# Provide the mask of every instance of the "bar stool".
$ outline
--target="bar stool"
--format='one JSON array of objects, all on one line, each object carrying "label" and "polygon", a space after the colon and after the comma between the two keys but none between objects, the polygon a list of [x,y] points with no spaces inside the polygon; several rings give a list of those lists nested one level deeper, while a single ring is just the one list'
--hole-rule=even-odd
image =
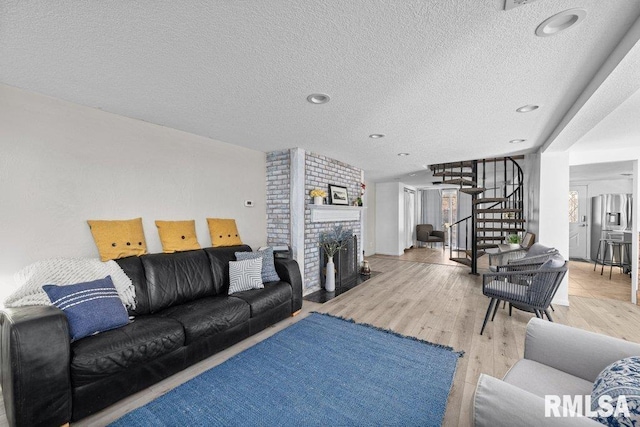
[{"label": "bar stool", "polygon": [[[598,249],[594,266],[594,272],[599,263],[601,266],[601,275],[603,275],[604,267],[606,266],[610,266],[610,272],[609,279],[612,279],[612,270],[614,266],[619,268],[624,272],[625,264],[623,254],[625,243],[623,242],[611,239],[600,239],[598,246]],[[609,258],[607,260],[607,254],[610,254]],[[617,251],[617,257],[615,256]]]}]

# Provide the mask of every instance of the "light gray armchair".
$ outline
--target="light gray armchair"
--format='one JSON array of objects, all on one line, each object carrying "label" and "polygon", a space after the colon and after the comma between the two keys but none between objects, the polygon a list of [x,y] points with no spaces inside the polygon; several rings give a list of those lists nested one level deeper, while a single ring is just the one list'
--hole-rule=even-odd
[{"label": "light gray armchair", "polygon": [[535,243],[529,248],[521,248],[489,254],[489,263],[491,271],[497,271],[497,266],[502,266],[510,264],[519,264],[524,263],[529,264],[538,263],[542,263],[557,253],[558,253],[557,249],[545,246],[539,243]]},{"label": "light gray armchair", "polygon": [[640,344],[630,342],[534,318],[527,324],[524,353],[524,358],[520,360],[510,369],[502,380],[483,374],[479,378],[473,402],[473,425],[480,427],[543,426],[601,426],[603,425],[587,417],[571,418],[553,418],[545,417],[545,395],[590,395],[593,384],[601,371],[611,363],[627,357],[640,355]]}]

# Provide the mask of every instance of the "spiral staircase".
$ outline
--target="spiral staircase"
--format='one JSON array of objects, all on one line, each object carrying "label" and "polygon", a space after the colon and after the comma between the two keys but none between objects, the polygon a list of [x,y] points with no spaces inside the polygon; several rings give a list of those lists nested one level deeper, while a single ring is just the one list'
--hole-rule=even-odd
[{"label": "spiral staircase", "polygon": [[[471,197],[471,215],[460,219],[451,225],[447,234],[459,236],[464,230],[465,242],[449,242],[450,260],[466,265],[471,268],[470,274],[478,274],[477,267],[478,258],[485,254],[486,249],[497,248],[499,244],[506,243],[509,235],[516,234],[521,235],[524,230],[523,201],[524,194],[523,183],[524,173],[516,160],[522,160],[524,156],[515,156],[438,164],[430,165],[434,177],[442,177],[442,184],[459,185],[459,193],[463,193]],[[465,195],[459,194],[459,198]]]}]

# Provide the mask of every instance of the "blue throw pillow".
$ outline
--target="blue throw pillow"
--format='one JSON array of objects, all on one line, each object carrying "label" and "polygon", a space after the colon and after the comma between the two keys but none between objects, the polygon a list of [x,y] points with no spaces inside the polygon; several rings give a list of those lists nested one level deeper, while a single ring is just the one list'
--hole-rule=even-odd
[{"label": "blue throw pillow", "polygon": [[[601,408],[598,400],[602,397],[609,400],[614,409],[613,413],[609,416],[604,416],[604,414],[599,414],[592,418],[606,425],[619,427],[626,426],[637,426],[640,422],[640,357],[632,356],[615,362],[608,366],[598,375],[592,389],[591,398],[591,409],[595,411],[612,408]],[[618,400],[623,398],[626,402],[629,417],[625,417],[621,411],[622,408],[617,408]],[[618,413],[616,418],[616,408]]]},{"label": "blue throw pillow", "polygon": [[261,275],[263,283],[277,281],[281,280],[275,269],[273,247],[268,247],[264,249],[256,252],[237,252],[235,253],[237,261],[251,259],[262,258],[262,266]]},{"label": "blue throw pillow", "polygon": [[129,321],[128,314],[113,284],[111,277],[107,276],[103,279],[82,283],[62,286],[52,285],[44,285],[43,289],[53,304],[64,312],[68,319],[71,342],[87,336],[126,325]]}]

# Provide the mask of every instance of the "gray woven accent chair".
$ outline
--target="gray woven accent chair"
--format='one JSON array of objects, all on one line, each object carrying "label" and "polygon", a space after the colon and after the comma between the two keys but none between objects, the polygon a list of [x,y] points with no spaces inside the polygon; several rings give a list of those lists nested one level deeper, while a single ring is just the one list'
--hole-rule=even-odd
[{"label": "gray woven accent chair", "polygon": [[567,271],[567,263],[558,253],[555,258],[549,259],[543,263],[525,264],[509,264],[497,267],[497,272],[484,273],[483,278],[483,294],[491,299],[490,300],[480,334],[482,335],[492,310],[493,310],[492,322],[496,314],[500,301],[509,303],[510,316],[513,307],[525,311],[532,312],[539,318],[546,316],[549,320],[553,321],[548,311],[549,306]]},{"label": "gray woven accent chair", "polygon": [[416,227],[416,239],[418,242],[431,243],[442,243],[443,252],[445,250],[446,232],[442,231],[434,230],[433,225],[429,224],[418,224]]},{"label": "gray woven accent chair", "polygon": [[539,243],[534,243],[531,247],[527,248],[522,247],[517,249],[490,254],[489,255],[489,267],[491,271],[497,271],[497,267],[509,264],[525,264],[542,263],[544,262],[558,253],[557,249],[545,246]]},{"label": "gray woven accent chair", "polygon": [[477,427],[550,426],[602,427],[603,425],[587,417],[555,418],[545,417],[545,395],[591,395],[593,385],[601,371],[610,364],[626,357],[640,356],[640,344],[630,342],[619,339],[533,318],[527,325],[524,349],[524,358],[515,363],[502,380],[484,374],[480,375],[473,400],[472,423]]}]

